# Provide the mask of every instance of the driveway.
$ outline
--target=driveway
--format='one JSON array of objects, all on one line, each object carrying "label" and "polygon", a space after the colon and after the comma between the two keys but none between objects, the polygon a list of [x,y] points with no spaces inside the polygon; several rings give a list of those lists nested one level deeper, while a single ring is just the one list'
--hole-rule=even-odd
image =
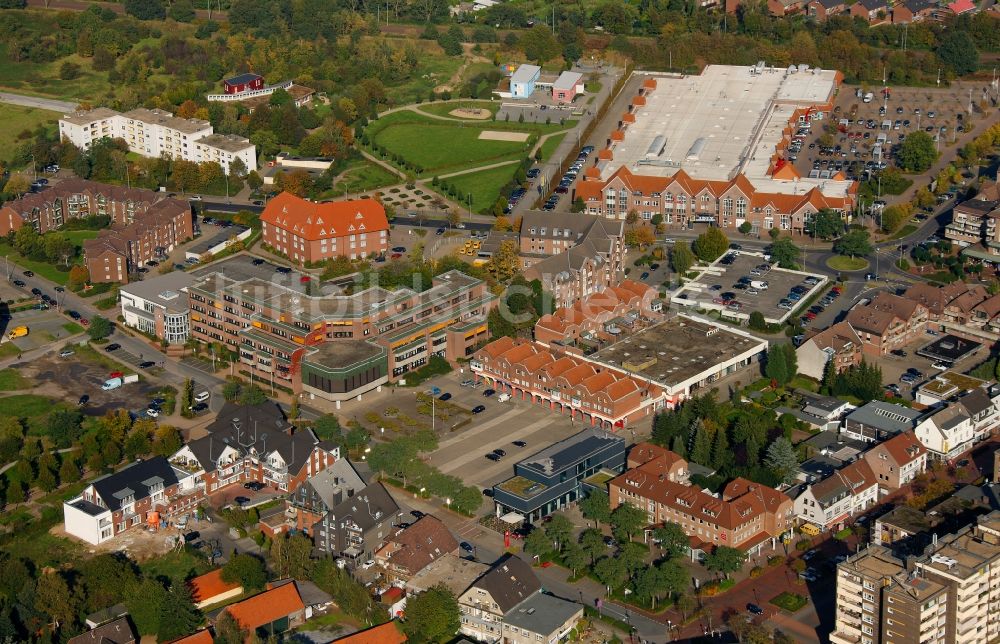
[{"label": "driveway", "polygon": [[0,92],[0,102],[9,104],[42,109],[58,112],[64,114],[68,114],[76,111],[77,107],[76,103],[52,99],[29,96],[7,92]]}]

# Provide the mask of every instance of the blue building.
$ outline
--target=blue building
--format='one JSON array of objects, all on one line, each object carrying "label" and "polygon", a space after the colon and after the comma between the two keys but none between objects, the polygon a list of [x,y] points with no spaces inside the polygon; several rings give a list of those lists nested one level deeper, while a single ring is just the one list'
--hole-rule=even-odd
[{"label": "blue building", "polygon": [[597,428],[588,428],[515,464],[513,477],[495,486],[492,491],[498,517],[511,512],[522,515],[527,523],[535,522],[587,495],[589,486],[605,489],[604,482],[623,472],[626,464],[626,447],[624,438]]},{"label": "blue building", "polygon": [[535,90],[535,86],[540,76],[541,68],[535,65],[521,64],[510,78],[510,89],[512,98],[527,98],[531,96]]}]

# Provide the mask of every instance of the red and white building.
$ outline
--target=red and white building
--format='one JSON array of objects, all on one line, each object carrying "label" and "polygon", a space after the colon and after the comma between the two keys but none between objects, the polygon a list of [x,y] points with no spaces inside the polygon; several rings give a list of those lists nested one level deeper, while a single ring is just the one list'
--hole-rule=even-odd
[{"label": "red and white building", "polygon": [[832,114],[834,96],[843,79],[839,72],[798,67],[770,68],[762,63],[750,67],[710,65],[698,76],[647,77],[609,137],[605,148],[594,155],[597,164],[586,168],[574,194],[585,203],[587,213],[623,220],[631,210],[647,221],[660,214],[668,226],[686,227],[694,223],[712,224],[731,232],[748,222],[758,234],[774,228],[793,234],[802,234],[813,215],[824,208],[839,211],[848,219],[856,200],[857,184],[839,173],[824,178],[801,175],[788,160],[787,148],[822,115]]},{"label": "red and white building", "polygon": [[272,249],[298,263],[319,262],[336,257],[357,259],[385,253],[389,243],[389,224],[383,207],[378,201],[369,198],[337,202],[315,203],[284,192],[269,202],[261,216],[263,241]]},{"label": "red and white building", "polygon": [[262,76],[252,73],[244,73],[223,81],[224,92],[227,94],[239,94],[247,91],[260,90],[264,88],[264,80]]}]

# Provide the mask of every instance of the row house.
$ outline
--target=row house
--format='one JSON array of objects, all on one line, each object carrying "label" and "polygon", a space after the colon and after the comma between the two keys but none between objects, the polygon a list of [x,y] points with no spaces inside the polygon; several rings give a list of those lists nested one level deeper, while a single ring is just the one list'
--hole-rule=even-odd
[{"label": "row house", "polygon": [[740,478],[734,479],[723,488],[721,495],[713,495],[694,485],[689,485],[679,473],[687,470],[687,463],[679,456],[667,450],[651,450],[647,445],[639,445],[640,455],[629,457],[631,462],[643,462],[608,482],[612,510],[627,502],[645,512],[649,526],[671,522],[679,524],[700,550],[705,551],[720,545],[736,548],[758,555],[769,540],[773,550],[779,538],[792,526],[793,502],[788,496],[772,488]]},{"label": "row house", "polygon": [[617,286],[613,286],[586,297],[569,306],[560,308],[539,318],[534,327],[534,336],[538,342],[549,343],[575,344],[580,338],[591,342],[610,341],[622,333],[642,319],[652,321],[658,320],[662,311],[662,302],[656,289],[642,283],[631,280],[624,280]]},{"label": "row house", "polygon": [[86,265],[93,283],[106,282],[128,283],[130,277],[135,277],[138,270],[152,260],[164,261],[170,252],[181,243],[193,237],[193,219],[189,204],[178,200],[167,199],[157,203],[126,226],[109,230],[101,230],[96,238],[83,241],[83,247]]},{"label": "row house", "polygon": [[928,310],[928,327],[937,330],[944,330],[945,309],[951,302],[965,293],[971,288],[975,288],[978,285],[970,285],[959,281],[940,286],[936,286],[923,282],[919,282],[908,288],[905,293],[905,297],[920,304]]},{"label": "row house", "polygon": [[1000,420],[1000,390],[995,385],[988,388],[976,388],[956,399],[944,404],[928,413],[916,427],[916,434],[921,443],[926,447],[931,457],[940,460],[952,460],[969,449],[976,443],[987,439],[995,430]]},{"label": "row house", "polygon": [[975,317],[974,309],[991,297],[985,287],[979,284],[968,285],[965,292],[949,301],[944,310],[942,321],[944,325],[967,325]]},{"label": "row house", "polygon": [[929,325],[938,330],[944,330],[950,325],[983,330],[994,333],[1000,333],[1000,295],[991,295],[987,289],[980,284],[967,284],[963,282],[955,282],[940,287],[921,282],[908,288],[905,297],[919,303],[927,308]]},{"label": "row house", "polygon": [[867,460],[858,460],[834,472],[823,480],[806,486],[794,501],[794,512],[801,521],[811,523],[822,531],[839,531],[850,518],[865,511],[877,502],[879,495],[879,483]]},{"label": "row house", "polygon": [[170,464],[192,475],[196,484],[210,494],[234,485],[241,485],[247,482],[258,482],[276,491],[292,492],[312,475],[325,469],[340,458],[339,448],[335,443],[320,441],[310,429],[297,430],[286,420],[277,404],[270,402],[249,406],[227,402],[219,412],[216,419],[205,428],[208,435],[190,442],[170,457]]},{"label": "row house", "polygon": [[482,576],[457,597],[460,613],[460,634],[481,642],[502,642],[506,644],[555,644],[566,639],[583,615],[583,605],[546,594],[531,566],[516,556],[508,554],[500,558],[487,573]]},{"label": "row house", "polygon": [[485,317],[497,301],[484,282],[457,271],[450,271],[434,277],[432,287],[423,291],[405,288],[390,291],[376,286],[348,295],[308,295],[297,281],[286,285],[260,279],[234,280],[221,273],[213,273],[196,280],[188,289],[191,337],[206,343],[221,342],[238,352],[241,367],[263,380],[274,380],[298,393],[304,392],[339,403],[400,379],[436,355],[453,362],[470,357],[489,335]]},{"label": "row house", "polygon": [[859,365],[863,358],[862,340],[855,329],[846,321],[841,321],[821,331],[812,333],[796,348],[797,361],[799,373],[822,381],[829,362],[833,362],[837,373],[841,373],[851,367]]},{"label": "row house", "polygon": [[146,528],[157,529],[162,521],[185,514],[195,509],[205,498],[204,487],[199,485],[195,474],[174,466],[164,457],[159,456],[146,460],[139,460],[114,473],[94,480],[76,497],[63,504],[66,533],[93,545],[104,543],[133,528]]},{"label": "row house", "polygon": [[521,273],[528,282],[537,280],[541,283],[544,291],[552,295],[553,306],[557,308],[569,306],[579,300],[619,284],[622,274],[619,267],[612,263],[604,253],[588,242],[571,247],[565,251],[530,264]]},{"label": "row house", "polygon": [[474,354],[470,367],[477,380],[486,380],[496,391],[506,391],[516,398],[548,406],[550,410],[607,429],[623,426],[649,417],[664,406],[664,392],[662,388],[605,365],[590,362],[578,356],[562,354],[539,343],[503,337],[488,344]]},{"label": "row house", "polygon": [[897,404],[876,400],[872,400],[851,412],[845,417],[840,434],[849,439],[865,442],[876,443],[884,441],[898,434],[914,429],[922,415],[920,411]]},{"label": "row house", "polygon": [[922,337],[926,330],[928,315],[926,307],[910,299],[881,291],[870,303],[854,307],[849,311],[846,320],[862,340],[862,348],[865,355],[884,356],[894,350],[901,349],[916,340]]},{"label": "row house", "polygon": [[840,15],[847,12],[848,6],[845,0],[810,0],[806,5],[806,10],[808,15],[815,20],[821,22],[833,16]]},{"label": "row house", "polygon": [[859,17],[873,24],[885,21],[889,14],[889,9],[886,0],[857,0],[850,8],[848,13],[853,17]]},{"label": "row house", "polygon": [[764,189],[758,189],[741,173],[730,181],[698,180],[681,170],[668,177],[638,175],[623,165],[604,182],[597,176],[586,177],[576,186],[576,196],[583,200],[588,214],[623,220],[632,209],[639,213],[641,219],[648,220],[658,213],[667,225],[685,228],[694,223],[710,223],[732,233],[747,221],[755,232],[762,233],[775,228],[790,234],[803,235],[812,217],[820,210],[833,210],[848,216],[853,208],[853,192],[840,196],[826,195],[817,187],[795,193],[768,192]]},{"label": "row house", "polygon": [[937,1],[933,0],[908,0],[895,4],[892,8],[892,22],[895,24],[906,24],[919,22],[927,20],[938,21],[952,14],[945,8],[941,7]]},{"label": "row house", "polygon": [[913,431],[906,431],[876,445],[864,453],[863,457],[875,475],[879,488],[879,499],[892,493],[911,482],[915,477],[926,470],[927,462],[927,450],[919,440]]},{"label": "row house", "polygon": [[278,253],[299,264],[316,263],[339,257],[353,260],[384,254],[389,246],[389,224],[383,207],[377,200],[368,198],[347,201],[318,203],[284,192],[269,201],[261,216],[263,242]]}]

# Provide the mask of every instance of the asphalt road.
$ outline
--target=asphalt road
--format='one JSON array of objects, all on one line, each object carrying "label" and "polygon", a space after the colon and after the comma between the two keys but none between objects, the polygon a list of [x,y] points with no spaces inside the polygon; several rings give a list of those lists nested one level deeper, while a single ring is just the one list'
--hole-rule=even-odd
[{"label": "asphalt road", "polygon": [[77,103],[17,94],[6,92],[0,92],[0,102],[9,104],[43,109],[63,113],[63,114],[75,112],[77,108]]}]

